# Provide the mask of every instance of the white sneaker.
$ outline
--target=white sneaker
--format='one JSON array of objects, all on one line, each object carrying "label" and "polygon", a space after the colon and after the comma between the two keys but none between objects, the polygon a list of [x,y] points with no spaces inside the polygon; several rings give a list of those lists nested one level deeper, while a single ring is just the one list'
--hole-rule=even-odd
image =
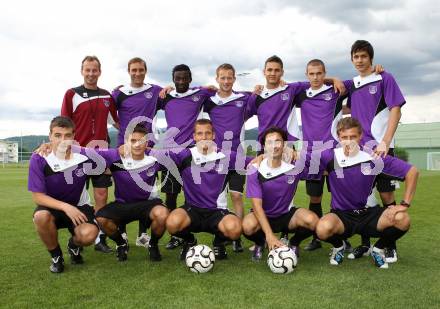
[{"label": "white sneaker", "polygon": [[288,246],[289,242],[289,239],[285,237],[284,237],[279,240],[286,246]]},{"label": "white sneaker", "polygon": [[393,263],[397,262],[398,258],[397,255],[397,251],[394,247],[394,249],[387,249],[389,248],[385,249],[385,261],[388,263]]},{"label": "white sneaker", "polygon": [[142,233],[140,237],[139,235],[136,239],[136,246],[143,247],[144,247],[148,248],[149,242],[151,238],[147,233]]},{"label": "white sneaker", "polygon": [[330,259],[330,264],[336,266],[342,263],[344,258],[344,246],[342,246],[338,248],[332,248]]},{"label": "white sneaker", "polygon": [[388,263],[386,262],[385,255],[385,250],[374,247],[373,246],[371,253],[371,255],[376,266],[382,269],[388,269]]},{"label": "white sneaker", "polygon": [[128,236],[126,232],[122,233],[121,234],[122,238],[126,241],[128,242]]}]

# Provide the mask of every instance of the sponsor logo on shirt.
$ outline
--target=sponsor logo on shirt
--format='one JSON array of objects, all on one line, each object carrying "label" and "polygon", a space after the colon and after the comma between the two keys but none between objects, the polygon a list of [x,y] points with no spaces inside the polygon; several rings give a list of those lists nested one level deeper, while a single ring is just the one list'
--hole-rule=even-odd
[{"label": "sponsor logo on shirt", "polygon": [[289,100],[289,93],[283,93],[281,94],[281,98],[284,102],[285,101]]},{"label": "sponsor logo on shirt", "polygon": [[153,96],[152,92],[147,92],[144,94],[147,99],[151,99]]},{"label": "sponsor logo on shirt", "polygon": [[193,95],[192,98],[193,101],[196,102],[200,101],[200,96],[198,95]]},{"label": "sponsor logo on shirt", "polygon": [[295,176],[288,176],[287,179],[287,183],[289,184],[293,184],[295,179]]},{"label": "sponsor logo on shirt", "polygon": [[104,102],[103,102],[106,107],[109,107],[110,103],[108,100],[104,100]]},{"label": "sponsor logo on shirt", "polygon": [[85,174],[82,168],[79,168],[75,170],[75,175],[78,177],[83,177]]},{"label": "sponsor logo on shirt", "polygon": [[236,107],[241,108],[243,105],[243,101],[237,101],[236,103]]},{"label": "sponsor logo on shirt", "polygon": [[377,86],[375,85],[371,85],[373,86],[369,86],[369,93],[372,94],[372,95],[377,93]]},{"label": "sponsor logo on shirt", "polygon": [[53,165],[53,169],[55,172],[61,169],[60,165],[57,163]]},{"label": "sponsor logo on shirt", "polygon": [[329,101],[332,99],[332,94],[330,93],[324,93],[322,96],[324,100]]}]

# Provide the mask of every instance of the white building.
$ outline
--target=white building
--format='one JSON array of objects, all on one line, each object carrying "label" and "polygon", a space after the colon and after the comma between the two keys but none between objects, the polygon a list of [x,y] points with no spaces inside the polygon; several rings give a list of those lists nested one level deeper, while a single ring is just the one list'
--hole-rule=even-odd
[{"label": "white building", "polygon": [[18,153],[18,143],[16,142],[12,142],[1,140],[0,141],[0,163],[18,163],[18,158],[19,160]]}]

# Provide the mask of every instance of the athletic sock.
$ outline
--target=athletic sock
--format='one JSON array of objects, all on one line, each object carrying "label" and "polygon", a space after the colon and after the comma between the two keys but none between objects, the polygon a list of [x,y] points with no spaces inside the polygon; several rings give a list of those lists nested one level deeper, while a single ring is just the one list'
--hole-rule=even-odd
[{"label": "athletic sock", "polygon": [[343,241],[341,235],[333,235],[326,240],[325,241],[333,245],[334,248],[339,248],[343,246]]},{"label": "athletic sock", "polygon": [[119,231],[117,231],[113,234],[108,236],[110,237],[109,238],[113,240],[117,245],[118,246],[124,245],[126,242]]},{"label": "athletic sock", "polygon": [[320,203],[309,203],[309,210],[313,212],[320,218],[321,218],[323,214],[322,209],[322,204]]},{"label": "athletic sock", "polygon": [[404,235],[407,231],[404,231],[394,227],[389,227],[385,229],[384,229],[382,233],[382,237],[376,242],[375,247],[382,249],[386,247],[390,248],[391,247],[395,246],[396,241]]},{"label": "athletic sock", "polygon": [[74,243],[73,237],[70,237],[68,243],[68,247],[72,249],[75,249],[79,247],[79,246]]},{"label": "athletic sock", "polygon": [[294,246],[299,246],[300,243],[305,239],[313,235],[313,232],[303,227],[298,227],[295,231],[293,236],[291,237],[289,241],[289,245]]},{"label": "athletic sock", "polygon": [[60,247],[58,244],[57,247],[51,250],[48,250],[48,251],[53,259],[54,258],[55,258],[59,256],[62,256],[62,252]]},{"label": "athletic sock", "polygon": [[166,193],[166,201],[165,203],[168,209],[171,211],[175,209],[176,209],[177,203],[177,198],[178,194],[174,193]]},{"label": "athletic sock", "polygon": [[246,238],[253,242],[257,245],[260,246],[264,246],[265,242],[265,236],[264,232],[260,229],[255,233],[251,235],[248,235],[244,234],[245,238]]},{"label": "athletic sock", "polygon": [[158,242],[161,237],[160,235],[160,237],[156,235],[152,230],[151,233],[151,237],[149,243],[152,246],[156,245],[157,247],[158,243]]},{"label": "athletic sock", "polygon": [[120,225],[119,225],[118,229],[120,232],[121,233],[125,233],[127,232],[126,228],[126,224],[122,224]]},{"label": "athletic sock", "polygon": [[219,231],[215,234],[213,242],[213,246],[225,245],[223,244],[230,239],[226,237]]},{"label": "athletic sock", "polygon": [[178,232],[171,235],[180,238],[187,242],[191,243],[195,241],[195,238],[193,234],[187,230],[183,230],[183,231]]},{"label": "athletic sock", "polygon": [[370,242],[370,237],[365,235],[361,235],[361,242],[362,246],[370,247],[371,243]]}]

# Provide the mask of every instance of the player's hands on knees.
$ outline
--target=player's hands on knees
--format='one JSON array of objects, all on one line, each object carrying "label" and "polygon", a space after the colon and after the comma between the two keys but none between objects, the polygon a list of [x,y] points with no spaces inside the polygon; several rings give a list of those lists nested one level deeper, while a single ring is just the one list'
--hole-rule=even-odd
[{"label": "player's hands on knees", "polygon": [[269,250],[272,250],[276,248],[284,247],[286,245],[280,241],[276,236],[272,234],[268,237],[266,237],[266,240]]},{"label": "player's hands on knees", "polygon": [[65,207],[64,211],[66,214],[72,221],[75,227],[83,223],[89,222],[87,216],[78,209],[78,208],[71,205],[67,204],[66,209]]},{"label": "player's hands on knees", "polygon": [[44,143],[42,144],[33,152],[41,156],[45,157],[49,155],[52,151],[52,147],[50,143]]},{"label": "player's hands on knees", "polygon": [[389,145],[384,141],[381,141],[377,146],[373,154],[373,157],[376,159],[381,157],[385,158],[388,153],[389,149]]}]

